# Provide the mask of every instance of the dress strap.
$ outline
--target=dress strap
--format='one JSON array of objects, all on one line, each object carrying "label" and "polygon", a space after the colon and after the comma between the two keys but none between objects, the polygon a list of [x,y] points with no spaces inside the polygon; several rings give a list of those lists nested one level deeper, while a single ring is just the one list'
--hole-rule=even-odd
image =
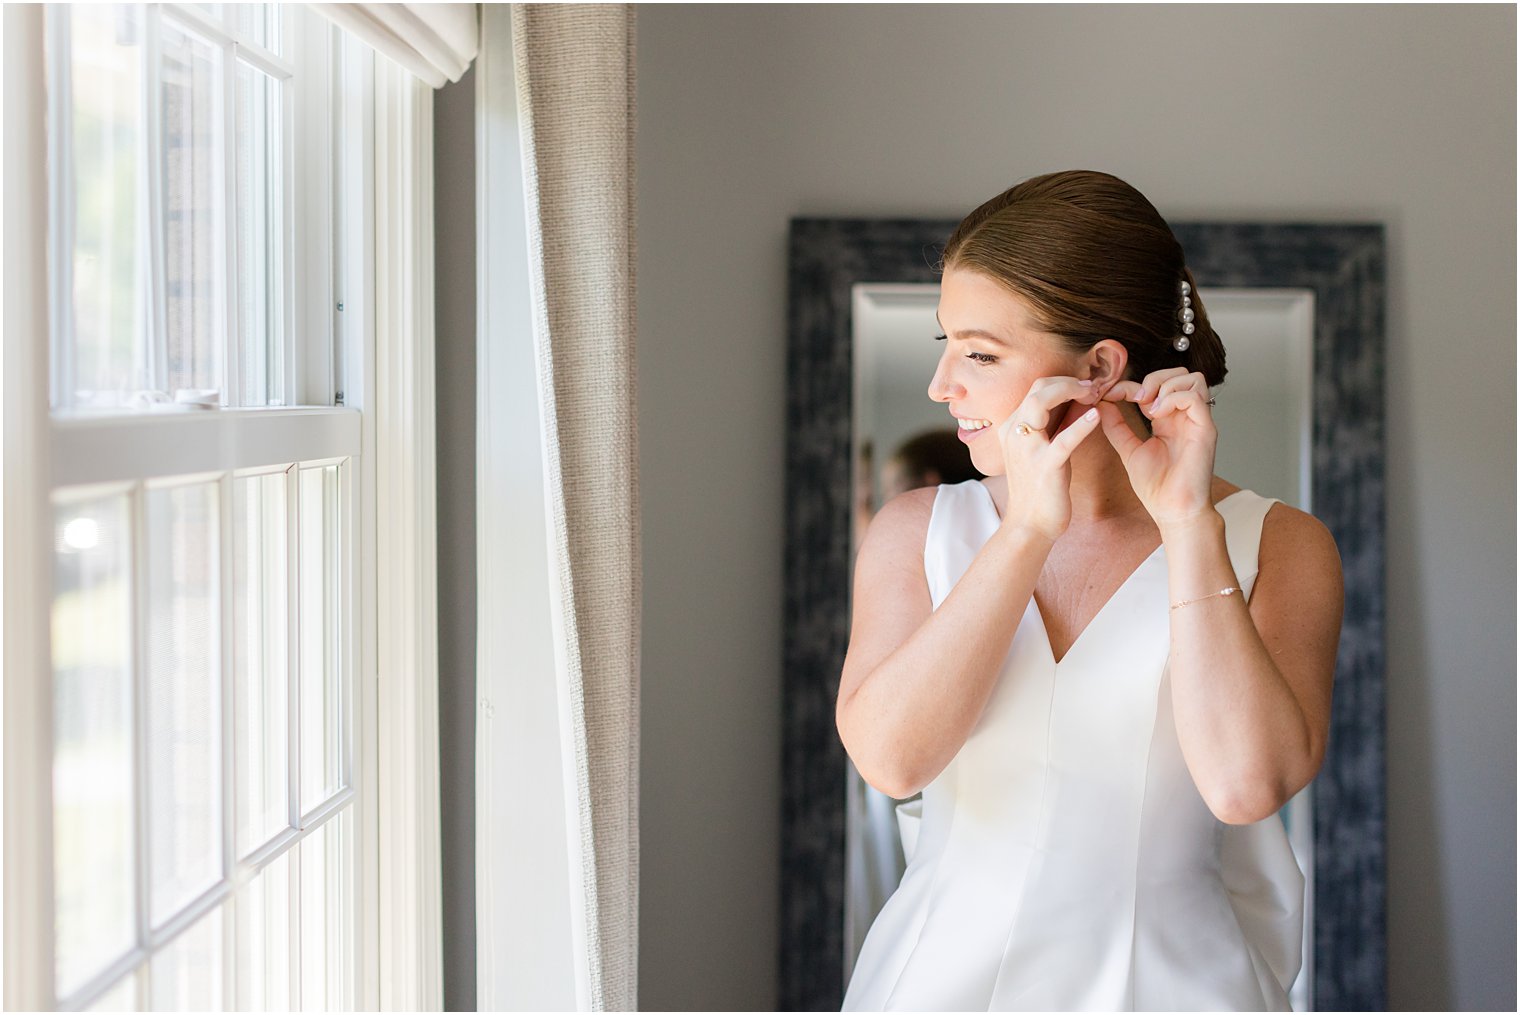
[{"label": "dress strap", "polygon": [[1250,490],[1240,490],[1220,501],[1216,506],[1226,523],[1226,541],[1231,564],[1240,582],[1244,595],[1249,598],[1259,567],[1259,546],[1265,518],[1272,505],[1279,502],[1276,498],[1263,497]]},{"label": "dress strap", "polygon": [[989,492],[979,480],[971,479],[958,484],[943,484],[938,487],[926,535],[924,558],[925,575],[934,609],[944,600],[999,524],[996,508]]}]

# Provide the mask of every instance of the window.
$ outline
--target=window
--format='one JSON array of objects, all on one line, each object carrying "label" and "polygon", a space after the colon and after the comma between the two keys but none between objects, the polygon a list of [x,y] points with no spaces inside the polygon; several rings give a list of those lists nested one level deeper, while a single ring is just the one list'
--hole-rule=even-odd
[{"label": "window", "polygon": [[47,11],[51,340],[54,996],[59,1008],[247,1009],[354,1008],[357,1000],[356,874],[359,862],[355,679],[361,427],[358,411],[341,407],[345,336],[335,287],[336,171],[344,165],[343,52],[327,23],[298,4],[55,5]]},{"label": "window", "polygon": [[[296,116],[319,120],[327,110],[322,54],[310,52],[327,32],[300,8],[243,3],[238,5],[84,5],[55,9],[50,16],[52,152],[58,175],[53,207],[56,288],[53,405],[60,409],[121,409],[180,403],[257,407],[298,403],[291,315],[297,294],[292,284],[293,210],[301,188],[326,190],[325,162],[304,151],[298,177],[292,145]],[[315,402],[331,404],[326,391]]]}]

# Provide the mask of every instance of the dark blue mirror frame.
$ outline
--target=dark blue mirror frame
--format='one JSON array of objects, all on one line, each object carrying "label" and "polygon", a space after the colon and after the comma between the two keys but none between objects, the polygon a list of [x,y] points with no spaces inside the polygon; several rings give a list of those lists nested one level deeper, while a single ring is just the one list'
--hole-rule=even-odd
[{"label": "dark blue mirror frame", "polygon": [[[1314,513],[1331,530],[1342,556],[1346,593],[1327,755],[1315,785],[1314,1007],[1318,1010],[1383,1010],[1387,1009],[1385,811],[1385,452],[1384,447],[1385,231],[1375,224],[1173,223],[1199,287],[1303,288],[1315,293],[1312,494]],[[843,995],[847,760],[835,729],[834,708],[847,644],[851,507],[852,332],[851,289],[857,283],[938,283],[933,266],[955,220],[798,218],[790,222],[789,259],[781,873],[778,1004],[781,1010],[839,1010]]]}]

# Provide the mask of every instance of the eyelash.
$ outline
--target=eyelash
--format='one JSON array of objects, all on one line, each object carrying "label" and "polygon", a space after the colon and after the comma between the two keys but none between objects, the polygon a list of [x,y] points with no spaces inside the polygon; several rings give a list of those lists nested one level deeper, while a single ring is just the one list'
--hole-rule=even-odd
[{"label": "eyelash", "polygon": [[[978,352],[969,352],[965,357],[983,365],[991,365],[997,362],[998,358],[989,354]],[[935,336],[935,341],[945,341],[948,337],[943,334]]]}]

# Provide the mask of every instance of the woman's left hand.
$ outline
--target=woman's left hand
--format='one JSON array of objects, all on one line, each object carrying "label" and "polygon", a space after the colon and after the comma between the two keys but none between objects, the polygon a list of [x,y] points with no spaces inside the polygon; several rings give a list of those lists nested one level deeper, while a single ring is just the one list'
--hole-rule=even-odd
[{"label": "woman's left hand", "polygon": [[[1127,470],[1134,491],[1163,531],[1170,525],[1186,522],[1213,508],[1211,492],[1217,432],[1210,410],[1208,386],[1203,374],[1180,367],[1152,372],[1141,381],[1119,381],[1106,392],[1099,407],[1103,429]],[[1133,432],[1115,402],[1134,402],[1152,422],[1152,436],[1144,441]]]}]

